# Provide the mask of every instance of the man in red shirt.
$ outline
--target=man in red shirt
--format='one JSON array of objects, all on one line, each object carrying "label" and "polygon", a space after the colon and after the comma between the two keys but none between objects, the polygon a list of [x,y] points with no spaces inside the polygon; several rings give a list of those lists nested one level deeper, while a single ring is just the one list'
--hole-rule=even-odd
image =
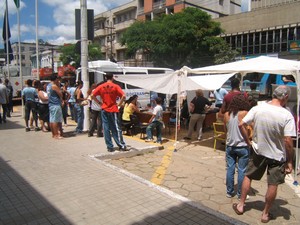
[{"label": "man in red shirt", "polygon": [[237,78],[233,78],[231,81],[231,86],[232,90],[229,92],[224,97],[222,106],[220,111],[221,111],[222,115],[223,114],[228,111],[229,106],[234,96],[242,94],[244,95],[247,100],[248,98],[246,91],[244,94],[240,91],[240,80]]},{"label": "man in red shirt", "polygon": [[[121,151],[126,151],[126,145],[123,139],[122,130],[120,125],[119,116],[118,117],[119,111],[118,106],[120,106],[126,97],[119,85],[113,83],[113,74],[107,73],[105,76],[108,81],[100,85],[95,89],[91,95],[94,101],[98,102],[101,106],[102,103],[102,120],[104,133],[104,137],[107,148],[109,152],[114,152],[114,147],[112,141],[112,137],[118,146]],[[94,96],[100,95],[102,102],[101,102]],[[116,102],[117,98],[121,98],[120,99],[119,103]]]}]

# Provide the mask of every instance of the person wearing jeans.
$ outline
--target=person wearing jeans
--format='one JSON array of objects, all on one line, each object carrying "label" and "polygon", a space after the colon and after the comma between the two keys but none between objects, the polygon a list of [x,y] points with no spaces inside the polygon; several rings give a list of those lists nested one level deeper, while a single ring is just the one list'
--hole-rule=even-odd
[{"label": "person wearing jeans", "polygon": [[[123,139],[122,130],[120,125],[119,116],[119,111],[118,107],[122,104],[126,97],[119,85],[113,83],[113,74],[107,73],[105,76],[107,80],[106,82],[102,84],[95,88],[90,97],[99,104],[103,103],[102,104],[102,121],[104,133],[104,137],[108,152],[114,152],[114,147],[112,141],[112,137],[121,151],[127,151],[126,145]],[[100,96],[102,101],[100,101],[95,97]],[[117,104],[116,100],[118,97],[120,100]]]},{"label": "person wearing jeans", "polygon": [[242,184],[248,163],[249,159],[249,147],[240,131],[239,126],[238,126],[243,117],[245,116],[250,108],[250,105],[247,99],[242,95],[237,95],[233,97],[233,98],[229,107],[229,111],[225,113],[224,118],[224,124],[227,132],[226,145],[226,161],[227,165],[226,182],[226,197],[230,198],[235,195],[234,184],[234,176],[236,167],[236,163],[238,163],[238,186],[236,194],[239,200],[241,194],[241,190]]},{"label": "person wearing jeans", "polygon": [[145,141],[148,142],[153,141],[153,131],[154,127],[156,129],[157,137],[157,143],[162,144],[162,135],[163,119],[162,121],[163,113],[163,109],[161,105],[162,103],[162,99],[159,97],[158,96],[155,100],[156,105],[154,109],[153,110],[153,114],[149,121],[149,125],[147,126],[146,131],[147,137]]},{"label": "person wearing jeans", "polygon": [[237,184],[238,182],[237,191],[237,195],[238,199],[240,198],[241,194],[241,188],[244,177],[248,163],[249,159],[249,149],[247,146],[241,147],[227,146],[226,151],[227,172],[226,177],[226,191],[227,195],[226,196],[231,198],[234,194],[234,176],[236,167],[236,163],[238,163],[237,168],[238,175]]},{"label": "person wearing jeans", "polygon": [[83,106],[82,106],[78,103],[77,102],[74,106],[75,111],[77,120],[77,126],[75,132],[78,133],[82,133],[83,131],[84,115],[84,110]]},{"label": "person wearing jeans", "polygon": [[78,85],[74,94],[75,94],[76,103],[74,107],[75,109],[77,121],[77,126],[75,131],[78,135],[79,134],[83,132],[84,114],[84,109],[82,105],[81,104],[85,99],[81,89],[82,89],[83,85],[83,81],[78,81]]},{"label": "person wearing jeans", "polygon": [[91,108],[90,106],[91,114],[91,121],[89,129],[88,136],[89,137],[93,136],[95,129],[97,129],[97,137],[103,137],[102,124],[101,108],[101,104],[98,104],[99,101],[101,103],[102,101],[100,96],[96,96],[97,101],[96,102],[93,98],[91,101]]}]

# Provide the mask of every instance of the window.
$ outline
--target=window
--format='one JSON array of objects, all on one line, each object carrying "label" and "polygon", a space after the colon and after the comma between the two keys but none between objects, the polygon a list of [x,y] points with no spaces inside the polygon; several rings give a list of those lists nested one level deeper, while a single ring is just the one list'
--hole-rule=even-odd
[{"label": "window", "polygon": [[219,5],[223,6],[224,4],[224,0],[219,0]]}]

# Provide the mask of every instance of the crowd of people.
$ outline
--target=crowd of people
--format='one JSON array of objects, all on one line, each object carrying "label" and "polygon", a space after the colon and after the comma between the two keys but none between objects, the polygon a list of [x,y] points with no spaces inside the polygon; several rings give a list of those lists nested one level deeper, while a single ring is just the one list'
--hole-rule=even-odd
[{"label": "crowd of people", "polygon": [[[251,91],[247,93],[240,90],[240,80],[234,77],[231,81],[231,90],[227,91],[221,88],[214,91],[215,105],[219,110],[219,119],[223,121],[226,134],[226,195],[229,199],[236,195],[240,203],[234,203],[232,207],[236,214],[240,215],[244,213],[245,202],[248,198],[252,180],[260,180],[267,170],[267,190],[265,198],[265,205],[261,217],[261,223],[267,223],[272,217],[270,209],[276,197],[278,185],[284,183],[285,175],[292,172],[293,166],[293,142],[292,137],[296,136],[295,118],[287,108],[287,102],[291,92],[288,86],[279,86],[274,90],[270,101],[257,105],[259,95],[254,85],[251,86]],[[70,111],[71,119],[77,123],[75,131],[77,135],[83,133],[84,113],[84,107],[89,103],[91,119],[87,137],[92,137],[97,130],[97,137],[104,137],[108,152],[115,151],[113,139],[120,151],[128,151],[123,136],[122,126],[125,127],[126,133],[130,134],[133,124],[131,119],[134,114],[140,112],[138,105],[138,96],[134,95],[127,99],[122,89],[113,82],[113,74],[107,73],[105,76],[106,80],[98,84],[93,84],[86,94],[82,93],[83,82],[78,80],[74,87],[69,87],[68,81],[62,84],[56,75],[52,75],[49,84],[38,80],[26,80],[26,87],[21,91],[25,107],[25,118],[26,132],[31,131],[31,123],[35,131],[52,132],[52,137],[56,139],[63,139],[63,124],[67,127],[67,117]],[[188,141],[192,139],[192,134],[196,127],[198,141],[202,139],[202,128],[205,117],[212,104],[204,95],[203,90],[196,90],[194,98],[189,102],[185,99],[181,106],[182,117],[187,120],[188,127],[187,136],[183,138]],[[162,143],[163,113],[163,98],[153,95],[148,105],[151,115],[146,128],[146,142]],[[11,102],[12,98],[12,89],[7,79],[4,85],[0,78],[0,103],[2,107],[2,116],[0,113],[0,123],[5,122],[13,110]],[[234,178],[236,169],[238,174],[237,179],[237,189],[234,185]],[[155,129],[157,138],[154,142],[153,133]]]},{"label": "crowd of people", "polygon": [[[287,107],[288,99],[292,93],[288,86],[278,86],[273,92],[271,100],[257,105],[259,95],[254,85],[251,86],[251,91],[247,93],[243,92],[239,89],[240,83],[240,79],[234,78],[230,81],[232,90],[223,94],[223,103],[222,97],[218,96],[221,100],[219,105],[221,117],[224,123],[224,127],[227,133],[226,138],[226,162],[227,166],[226,175],[226,195],[229,199],[236,195],[240,202],[232,204],[233,209],[237,215],[242,215],[245,210],[245,202],[249,197],[252,180],[260,180],[267,170],[267,190],[265,196],[265,202],[260,221],[267,224],[273,218],[270,209],[276,197],[278,185],[284,183],[285,176],[291,173],[293,168],[292,161],[293,163],[294,150],[292,137],[296,136],[295,122],[294,117]],[[237,189],[234,188],[234,176],[236,169],[238,174],[237,179]]]}]

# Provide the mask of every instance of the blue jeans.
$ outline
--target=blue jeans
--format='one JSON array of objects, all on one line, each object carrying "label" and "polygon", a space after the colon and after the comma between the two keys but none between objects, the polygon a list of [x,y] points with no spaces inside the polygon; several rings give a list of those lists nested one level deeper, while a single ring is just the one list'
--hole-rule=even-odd
[{"label": "blue jeans", "polygon": [[112,137],[119,148],[124,148],[127,146],[126,145],[123,139],[122,130],[121,128],[119,119],[118,114],[117,112],[111,113],[112,112],[107,112],[104,110],[103,109],[101,114],[102,118],[102,122],[104,134],[105,143],[106,143],[108,149],[113,149]]},{"label": "blue jeans", "polygon": [[84,115],[84,111],[83,106],[78,105],[80,104],[75,104],[74,108],[76,113],[77,120],[77,124],[76,131],[78,133],[82,133],[83,129]]},{"label": "blue jeans", "polygon": [[247,146],[243,147],[239,147],[227,146],[226,149],[227,172],[226,177],[226,188],[227,194],[234,195],[234,177],[236,165],[237,161],[238,163],[237,169],[238,173],[238,181],[237,196],[240,197],[241,193],[241,188],[244,177],[248,163],[249,157],[249,149]]},{"label": "blue jeans", "polygon": [[148,139],[153,139],[153,130],[155,127],[156,131],[157,137],[157,142],[161,142],[162,140],[162,128],[163,124],[161,122],[157,121],[154,121],[148,125],[146,129],[147,140]]},{"label": "blue jeans", "polygon": [[71,119],[77,121],[75,120],[76,116],[76,113],[73,111],[75,111],[74,107],[75,103],[73,102],[69,102],[69,110],[70,108]]}]

